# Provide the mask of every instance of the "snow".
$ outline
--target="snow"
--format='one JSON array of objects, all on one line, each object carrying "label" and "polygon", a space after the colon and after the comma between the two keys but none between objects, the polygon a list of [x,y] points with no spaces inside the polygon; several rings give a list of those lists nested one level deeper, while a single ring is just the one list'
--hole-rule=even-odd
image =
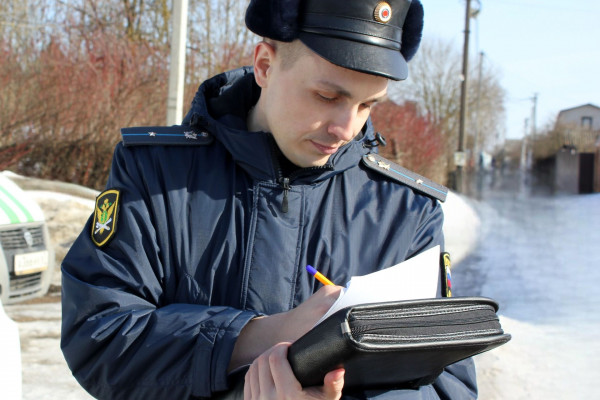
[{"label": "snow", "polygon": [[22,394],[22,388],[21,359],[19,349],[20,341],[18,325],[7,316],[5,312],[1,300],[0,303],[0,352],[1,356],[0,367],[0,393],[5,400],[16,400],[21,398]]},{"label": "snow", "polygon": [[[453,258],[453,282],[455,295],[479,295],[494,298],[500,305],[499,313],[504,330],[513,336],[508,344],[476,357],[480,398],[485,400],[516,399],[587,399],[600,398],[594,387],[596,373],[595,364],[600,357],[600,315],[597,311],[600,301],[596,294],[600,275],[596,253],[600,239],[600,194],[572,196],[550,196],[533,192],[527,188],[505,184],[517,179],[509,175],[502,180],[488,181],[469,198],[452,192],[444,205],[446,246]],[[20,326],[23,372],[23,399],[91,399],[71,375],[60,351],[60,273],[55,273],[54,289],[43,300],[5,306],[5,311]],[[91,214],[94,205],[93,196],[83,199],[50,190],[30,192],[45,212],[51,234],[56,245],[64,254]]]},{"label": "snow", "polygon": [[443,230],[445,238],[445,251],[450,253],[452,263],[456,265],[466,257],[474,248],[477,244],[478,236],[481,224],[480,219],[472,205],[472,201],[464,196],[460,196],[454,192],[450,191],[445,202],[441,204],[444,211],[444,225]]}]

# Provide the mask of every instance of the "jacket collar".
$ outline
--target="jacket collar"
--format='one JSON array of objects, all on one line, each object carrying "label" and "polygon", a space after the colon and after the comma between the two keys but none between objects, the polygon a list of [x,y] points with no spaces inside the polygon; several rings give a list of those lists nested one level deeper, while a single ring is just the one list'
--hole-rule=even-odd
[{"label": "jacket collar", "polygon": [[[276,143],[269,132],[250,132],[246,130],[246,116],[249,110],[259,100],[260,88],[255,84],[252,67],[244,67],[215,76],[204,82],[199,88],[195,96],[190,110],[183,121],[183,125],[199,125],[215,136],[231,154],[236,163],[256,179],[277,181],[282,177],[278,167]],[[375,137],[370,119],[362,130],[361,136],[339,149],[329,160],[325,167],[301,169],[294,173],[297,181],[314,182],[326,179],[358,164],[364,154],[370,150],[364,145]]]}]

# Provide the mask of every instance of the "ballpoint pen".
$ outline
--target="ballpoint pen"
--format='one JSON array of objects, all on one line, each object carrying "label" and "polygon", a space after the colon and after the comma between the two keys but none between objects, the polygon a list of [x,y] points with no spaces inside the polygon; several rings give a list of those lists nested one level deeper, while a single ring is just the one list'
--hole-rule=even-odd
[{"label": "ballpoint pen", "polygon": [[311,274],[320,282],[325,285],[334,285],[334,283],[329,280],[329,279],[319,272],[313,267],[310,265],[306,265],[306,270]]}]

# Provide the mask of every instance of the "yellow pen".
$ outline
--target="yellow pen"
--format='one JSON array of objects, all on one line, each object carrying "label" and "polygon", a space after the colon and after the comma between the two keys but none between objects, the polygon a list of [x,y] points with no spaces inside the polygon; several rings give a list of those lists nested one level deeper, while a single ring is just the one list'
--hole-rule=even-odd
[{"label": "yellow pen", "polygon": [[306,265],[306,270],[312,275],[320,282],[325,285],[334,285],[334,283],[332,282],[322,274],[315,269],[315,268],[310,265]]}]

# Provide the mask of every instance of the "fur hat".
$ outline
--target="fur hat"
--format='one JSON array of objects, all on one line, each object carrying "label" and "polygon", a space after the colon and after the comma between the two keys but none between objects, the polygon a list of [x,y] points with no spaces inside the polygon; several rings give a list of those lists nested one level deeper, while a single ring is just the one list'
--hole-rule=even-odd
[{"label": "fur hat", "polygon": [[424,11],[420,0],[251,0],[247,10],[245,19],[247,27],[258,35],[280,41],[289,42],[298,39],[322,57],[339,66],[366,73],[383,76],[396,80],[406,79],[408,72],[407,63],[417,52],[422,36]]}]

